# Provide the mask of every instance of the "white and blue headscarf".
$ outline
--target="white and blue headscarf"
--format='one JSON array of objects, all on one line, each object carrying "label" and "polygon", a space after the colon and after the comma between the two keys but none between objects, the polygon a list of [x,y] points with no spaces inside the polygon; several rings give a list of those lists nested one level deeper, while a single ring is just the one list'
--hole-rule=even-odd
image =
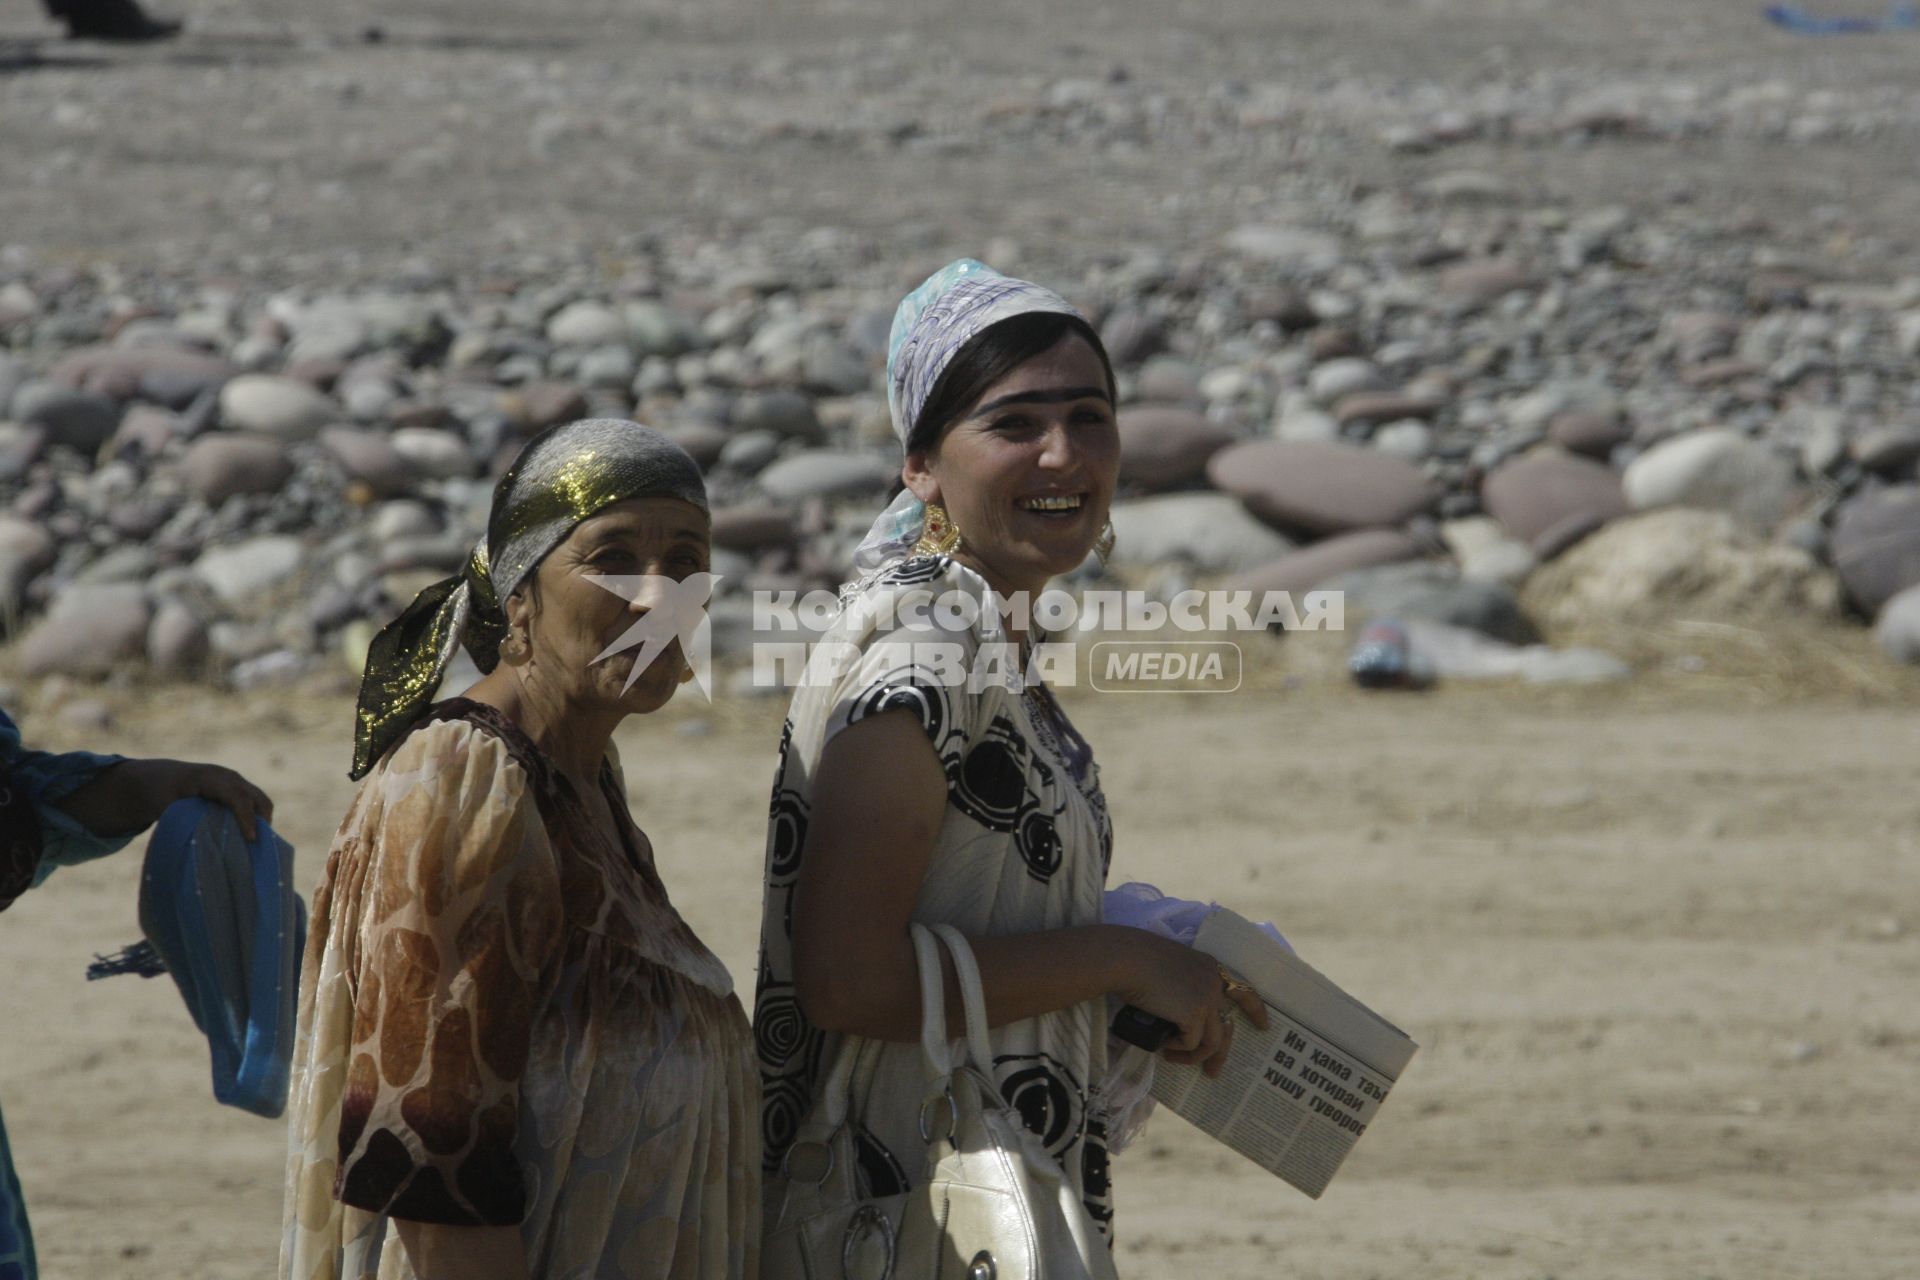
[{"label": "white and blue headscarf", "polygon": [[[951,361],[971,339],[994,324],[1028,313],[1051,313],[1086,318],[1062,297],[1038,284],[1001,275],[977,260],[961,257],[935,272],[903,299],[896,310],[890,332],[887,369],[889,406],[893,431],[905,448],[932,392]],[[906,555],[920,536],[924,522],[924,504],[904,489],[877,519],[853,556],[857,571],[867,574]]]}]

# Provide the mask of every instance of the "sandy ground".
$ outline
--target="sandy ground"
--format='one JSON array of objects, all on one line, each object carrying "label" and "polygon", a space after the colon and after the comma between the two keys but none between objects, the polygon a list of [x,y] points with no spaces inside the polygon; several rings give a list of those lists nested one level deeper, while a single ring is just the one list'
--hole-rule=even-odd
[{"label": "sandy ground", "polygon": [[[1166,1115],[1117,1164],[1123,1268],[1128,1276],[1293,1277],[1909,1277],[1920,1248],[1920,1164],[1913,1153],[1914,1075],[1920,1064],[1920,914],[1909,889],[1920,837],[1911,773],[1920,738],[1910,696],[1873,709],[1856,699],[1668,699],[1657,676],[1637,694],[1450,690],[1423,697],[1346,695],[1326,681],[1230,698],[1077,697],[1072,706],[1100,755],[1119,830],[1115,872],[1277,920],[1304,954],[1405,1027],[1424,1045],[1402,1085],[1323,1200],[1312,1203]],[[50,1279],[269,1275],[276,1248],[282,1128],[211,1103],[205,1050],[165,981],[82,982],[89,954],[132,940],[138,847],[127,856],[62,873],[8,914],[0,930],[0,1085]],[[750,986],[766,788],[779,703],[680,704],[622,731],[634,804],[682,911]],[[243,768],[270,789],[309,878],[347,801],[348,705],[338,697],[244,702],[213,694],[109,695],[123,721],[109,736],[122,751],[191,753]],[[28,732],[70,746],[76,736],[42,713]]]}]

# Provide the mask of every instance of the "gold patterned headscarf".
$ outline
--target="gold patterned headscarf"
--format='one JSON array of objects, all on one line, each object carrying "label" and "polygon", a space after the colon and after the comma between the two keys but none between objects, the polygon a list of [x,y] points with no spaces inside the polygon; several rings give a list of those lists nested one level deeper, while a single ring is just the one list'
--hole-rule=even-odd
[{"label": "gold patterned headscarf", "polygon": [[699,467],[683,449],[655,428],[622,419],[588,419],[554,427],[532,438],[495,488],[486,537],[476,546],[463,571],[424,589],[371,643],[358,700],[352,779],[361,779],[433,699],[458,646],[463,644],[483,673],[494,669],[508,628],[501,604],[580,523],[614,502],[641,497],[673,497],[709,509]]}]

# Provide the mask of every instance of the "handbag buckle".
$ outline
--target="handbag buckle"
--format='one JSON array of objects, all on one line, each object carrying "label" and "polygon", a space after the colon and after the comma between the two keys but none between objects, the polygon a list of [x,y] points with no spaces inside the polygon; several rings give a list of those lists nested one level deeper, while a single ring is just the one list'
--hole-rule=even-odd
[{"label": "handbag buckle", "polygon": [[[870,1204],[859,1207],[849,1219],[843,1242],[842,1267],[844,1280],[887,1280],[893,1273],[896,1259],[894,1227],[890,1219],[878,1208]],[[878,1234],[883,1248],[883,1263],[878,1271],[863,1270],[855,1273],[856,1247],[871,1234]]]},{"label": "handbag buckle", "polygon": [[[781,1172],[786,1180],[808,1183],[816,1187],[824,1183],[833,1171],[835,1160],[834,1148],[831,1144],[809,1141],[798,1141],[789,1146],[782,1159]],[[796,1164],[795,1153],[804,1153],[802,1159]]]},{"label": "handbag buckle", "polygon": [[923,1142],[931,1144],[934,1140],[938,1128],[931,1117],[932,1109],[943,1102],[946,1109],[945,1132],[943,1136],[948,1143],[952,1142],[957,1124],[957,1106],[950,1080],[940,1094],[928,1097],[922,1104],[918,1118],[919,1133]]}]

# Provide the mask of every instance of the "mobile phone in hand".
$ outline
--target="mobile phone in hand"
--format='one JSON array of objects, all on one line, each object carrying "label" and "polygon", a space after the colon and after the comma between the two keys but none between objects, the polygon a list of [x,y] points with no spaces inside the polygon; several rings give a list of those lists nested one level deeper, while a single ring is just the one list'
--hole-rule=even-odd
[{"label": "mobile phone in hand", "polygon": [[1112,1034],[1120,1039],[1152,1053],[1160,1051],[1179,1031],[1174,1022],[1148,1013],[1133,1005],[1125,1005],[1119,1012],[1111,1025]]}]

